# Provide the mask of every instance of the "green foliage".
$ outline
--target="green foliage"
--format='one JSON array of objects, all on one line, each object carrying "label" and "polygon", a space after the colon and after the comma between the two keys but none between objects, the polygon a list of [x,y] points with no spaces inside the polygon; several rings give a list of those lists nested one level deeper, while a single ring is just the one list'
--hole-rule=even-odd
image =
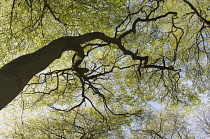
[{"label": "green foliage", "polygon": [[[1,111],[2,118],[2,131],[0,131],[0,137],[7,138],[109,138],[120,138],[141,136],[145,138],[154,137],[160,138],[159,134],[165,138],[171,137],[179,139],[178,133],[184,138],[193,138],[190,134],[187,123],[183,120],[190,111],[185,110],[201,103],[200,94],[208,93],[209,88],[209,81],[210,27],[201,17],[210,21],[209,8],[209,0],[198,1],[194,0],[189,1],[199,12],[200,16],[183,0],[145,0],[141,1],[133,0],[15,0],[4,0],[0,2],[0,19],[1,23],[0,30],[1,47],[0,48],[0,65],[2,66],[18,56],[33,52],[46,45],[53,40],[63,36],[76,36],[91,32],[102,32],[111,37],[118,37],[127,31],[132,30],[133,24],[138,18],[147,20],[164,15],[168,12],[177,12],[177,15],[169,14],[156,20],[138,22],[135,26],[136,32],[128,35],[122,38],[122,43],[125,48],[138,56],[149,56],[148,64],[153,67],[144,67],[141,61],[132,59],[130,55],[125,55],[116,44],[108,44],[100,40],[95,40],[82,44],[86,55],[80,67],[87,67],[90,71],[84,74],[88,77],[93,76],[98,76],[82,82],[80,77],[71,69],[73,53],[68,51],[64,53],[61,58],[56,60],[46,69],[34,77],[25,88],[18,98],[6,108]],[[157,103],[162,106],[160,113],[156,112],[151,102]],[[174,70],[161,69],[160,66],[169,68],[174,67]],[[162,127],[159,131],[155,130],[162,125]],[[180,106],[185,106],[182,111]],[[167,106],[168,110],[163,110]],[[159,66],[159,69],[153,66]]]}]

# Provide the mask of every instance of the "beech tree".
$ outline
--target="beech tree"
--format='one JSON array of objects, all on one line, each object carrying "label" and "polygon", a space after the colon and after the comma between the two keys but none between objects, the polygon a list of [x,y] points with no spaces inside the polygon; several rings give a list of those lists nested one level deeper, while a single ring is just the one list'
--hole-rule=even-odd
[{"label": "beech tree", "polygon": [[[73,1],[57,0],[10,0],[0,2],[1,10],[0,20],[2,21],[0,29],[1,46],[0,93],[0,110],[9,112],[13,110],[21,116],[16,118],[15,125],[9,127],[10,135],[2,134],[6,137],[23,138],[99,138],[132,136],[130,127],[135,124],[135,120],[142,121],[154,121],[151,117],[154,111],[154,105],[189,108],[200,103],[199,95],[208,93],[209,87],[209,35],[210,19],[209,14],[210,4],[208,0],[199,1],[193,0],[145,0],[141,1],[129,0],[113,0],[105,1],[87,0]],[[178,128],[172,128],[177,131],[177,138],[179,133]],[[16,97],[18,98],[11,102]]]}]

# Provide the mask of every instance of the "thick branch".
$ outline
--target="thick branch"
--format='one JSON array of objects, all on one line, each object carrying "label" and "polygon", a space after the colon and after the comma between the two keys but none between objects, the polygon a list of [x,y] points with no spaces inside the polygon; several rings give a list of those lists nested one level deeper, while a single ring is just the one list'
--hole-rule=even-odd
[{"label": "thick branch", "polygon": [[31,79],[34,75],[40,72],[46,68],[56,59],[60,58],[60,57],[64,51],[71,50],[75,51],[77,55],[74,64],[73,68],[78,68],[79,65],[82,61],[84,57],[84,53],[83,48],[79,45],[82,44],[88,41],[96,39],[100,39],[110,43],[114,42],[114,39],[112,39],[108,37],[104,34],[95,32],[96,33],[90,33],[83,35],[74,37],[66,36],[68,37],[63,37],[53,41],[48,45],[31,54],[24,55],[15,59],[4,66],[0,69],[0,109],[4,108],[8,103],[9,103],[21,92],[25,86]]},{"label": "thick branch", "polygon": [[[4,108],[7,104],[11,102],[23,89],[27,83],[31,80],[34,75],[40,72],[46,68],[56,59],[60,58],[60,57],[64,51],[66,51],[71,50],[76,52],[76,57],[73,62],[72,68],[79,72],[80,70],[79,66],[83,60],[85,56],[84,51],[80,44],[96,39],[99,39],[104,41],[110,44],[111,43],[118,45],[119,49],[126,55],[130,55],[134,61],[135,60],[145,61],[145,66],[147,65],[148,57],[149,56],[142,57],[138,56],[124,47],[121,42],[121,39],[117,39],[106,36],[104,33],[96,32],[92,32],[94,33],[88,33],[83,35],[72,37],[70,36],[62,37],[53,41],[47,45],[33,53],[25,55],[22,56],[15,59],[4,66],[0,69],[0,109]],[[161,68],[159,67],[154,67],[157,68]]]}]

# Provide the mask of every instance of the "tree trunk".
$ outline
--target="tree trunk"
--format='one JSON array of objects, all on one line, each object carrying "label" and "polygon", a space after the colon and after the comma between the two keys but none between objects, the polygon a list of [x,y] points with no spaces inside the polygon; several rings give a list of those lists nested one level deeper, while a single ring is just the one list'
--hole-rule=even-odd
[{"label": "tree trunk", "polygon": [[34,75],[40,72],[46,68],[56,59],[60,58],[60,57],[64,51],[71,50],[75,51],[77,54],[76,62],[78,62],[77,67],[80,64],[84,57],[84,53],[83,48],[79,45],[82,44],[88,41],[96,39],[100,39],[110,43],[117,39],[110,38],[103,34],[104,33],[95,32],[93,33],[89,33],[84,35],[73,37],[68,36],[66,37],[62,37],[58,39],[53,41],[47,45],[33,53],[21,56],[15,59],[4,66],[0,69],[0,110],[3,108],[15,98],[23,89],[26,85],[32,78]]}]

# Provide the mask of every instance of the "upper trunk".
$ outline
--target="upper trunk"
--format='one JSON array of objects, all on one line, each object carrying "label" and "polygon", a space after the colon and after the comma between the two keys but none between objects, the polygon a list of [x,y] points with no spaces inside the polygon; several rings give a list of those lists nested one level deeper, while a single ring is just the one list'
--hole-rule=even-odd
[{"label": "upper trunk", "polygon": [[46,68],[56,59],[60,58],[60,57],[64,51],[71,50],[76,51],[78,63],[80,64],[84,57],[84,53],[83,48],[79,45],[81,44],[88,41],[95,39],[101,39],[107,42],[110,42],[115,40],[106,36],[102,33],[98,33],[96,32],[94,33],[89,33],[84,35],[73,37],[68,37],[70,36],[60,38],[51,42],[49,45],[45,46],[42,48],[33,53],[21,56],[15,59],[4,66],[0,69],[0,110],[3,108],[15,98],[23,89],[33,76]]}]

